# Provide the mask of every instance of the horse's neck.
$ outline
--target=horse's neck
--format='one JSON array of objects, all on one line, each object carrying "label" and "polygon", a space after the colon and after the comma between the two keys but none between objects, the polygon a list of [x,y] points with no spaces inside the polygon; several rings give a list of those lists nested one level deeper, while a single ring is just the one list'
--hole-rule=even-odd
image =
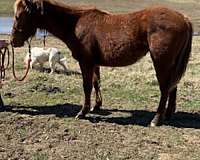
[{"label": "horse's neck", "polygon": [[44,29],[51,33],[66,43],[72,40],[68,40],[73,37],[74,37],[74,32],[76,24],[81,15],[75,12],[73,12],[73,10],[69,8],[58,6],[57,6],[54,4],[45,3],[44,5],[43,16],[41,16],[40,24],[38,24],[39,28]]}]

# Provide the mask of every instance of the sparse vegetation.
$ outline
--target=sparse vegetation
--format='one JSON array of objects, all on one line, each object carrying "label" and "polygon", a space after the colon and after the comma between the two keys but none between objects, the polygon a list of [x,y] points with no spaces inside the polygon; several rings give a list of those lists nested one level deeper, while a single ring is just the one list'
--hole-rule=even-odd
[{"label": "sparse vegetation", "polygon": [[[199,101],[200,97],[199,93],[200,89],[199,81],[200,77],[198,73],[200,55],[198,51],[200,47],[198,44],[199,37],[194,37],[193,50],[193,54],[186,74],[179,86],[177,105],[177,112],[169,123],[157,128],[149,128],[148,125],[153,116],[159,100],[159,91],[150,57],[146,57],[136,64],[122,68],[108,68],[102,67],[102,90],[104,103],[102,114],[89,114],[87,120],[75,120],[74,117],[79,110],[83,95],[82,88],[82,80],[78,65],[72,58],[70,53],[66,52],[64,44],[53,37],[49,37],[47,41],[48,46],[55,45],[61,49],[68,58],[68,65],[69,71],[67,75],[62,73],[62,68],[57,68],[58,73],[53,75],[33,70],[29,74],[28,79],[24,82],[16,82],[12,77],[11,70],[7,72],[7,78],[1,91],[4,101],[7,106],[7,111],[0,113],[0,133],[1,137],[0,148],[0,159],[15,158],[24,159],[96,159],[165,159],[196,159],[200,159],[199,149],[200,145],[199,138],[200,118]],[[23,58],[24,49],[18,49],[16,58],[20,69],[22,67],[21,63]],[[38,45],[42,40],[34,40],[32,45]],[[17,68],[18,74],[23,71]]]},{"label": "sparse vegetation", "polygon": [[[74,160],[82,159],[109,160],[126,160],[124,159],[147,160],[151,159],[158,160],[196,160],[200,159],[200,85],[200,42],[200,37],[194,37],[193,44],[192,54],[186,74],[179,84],[177,104],[177,112],[173,115],[172,120],[160,127],[153,128],[147,127],[154,114],[158,104],[160,95],[155,74],[151,60],[148,55],[137,63],[128,67],[118,68],[110,68],[102,67],[101,71],[103,102],[103,111],[99,114],[89,114],[85,120],[75,120],[74,117],[81,107],[80,105],[83,101],[82,79],[78,65],[71,55],[66,49],[66,45],[54,37],[47,37],[47,47],[51,46],[58,47],[67,57],[69,70],[68,74],[63,74],[62,68],[57,67],[57,73],[52,75],[48,74],[49,68],[48,64],[44,67],[47,69],[43,72],[35,70],[30,71],[27,79],[23,82],[17,82],[13,79],[10,68],[6,73],[6,78],[1,92],[4,102],[7,106],[7,110],[0,113],[0,159],[23,159],[44,160],[48,159],[59,160],[65,159]],[[96,4],[100,7],[107,9],[114,10],[118,7],[122,11],[133,9],[139,9],[152,3],[156,3],[156,1],[131,1],[127,0],[122,3],[122,1],[99,1],[85,0],[80,3]],[[196,17],[200,16],[194,8],[200,3],[196,0],[191,1],[194,5],[172,1],[166,0],[161,3],[178,8]],[[21,74],[23,66],[23,57],[27,49],[27,47],[16,49],[16,64],[17,74]],[[41,46],[42,39],[33,39],[32,46]],[[9,39],[8,36],[1,35],[0,39]],[[71,1],[69,3],[78,3],[81,1]]]}]

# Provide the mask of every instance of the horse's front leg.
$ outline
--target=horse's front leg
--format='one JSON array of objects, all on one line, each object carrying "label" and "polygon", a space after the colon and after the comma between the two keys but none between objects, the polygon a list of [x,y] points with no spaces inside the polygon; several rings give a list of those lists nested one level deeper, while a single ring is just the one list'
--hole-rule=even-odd
[{"label": "horse's front leg", "polygon": [[76,119],[84,118],[86,114],[90,111],[91,101],[91,94],[93,85],[92,84],[93,76],[94,72],[94,68],[93,65],[89,65],[86,63],[79,63],[82,73],[83,81],[83,85],[84,93],[85,97],[84,104],[80,112],[77,114]]},{"label": "horse's front leg", "polygon": [[102,106],[102,98],[100,88],[100,67],[98,66],[96,66],[94,70],[93,82],[94,90],[95,88],[96,98],[96,102],[95,106],[90,110],[93,112],[99,111],[101,106]]}]

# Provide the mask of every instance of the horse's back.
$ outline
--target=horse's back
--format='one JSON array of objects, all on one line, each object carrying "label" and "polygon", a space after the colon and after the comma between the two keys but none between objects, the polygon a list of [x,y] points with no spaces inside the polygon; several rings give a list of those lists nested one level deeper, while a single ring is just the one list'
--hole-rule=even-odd
[{"label": "horse's back", "polygon": [[[131,64],[135,62],[140,58],[146,54],[147,50],[146,44],[146,40],[140,31],[140,27],[136,18],[129,14],[111,14],[103,12],[94,12],[96,13],[91,13],[81,19],[76,30],[76,34],[79,39],[82,43],[86,49],[94,53],[92,53],[96,63],[100,65],[113,66],[123,66]],[[137,46],[140,45],[140,47]]]},{"label": "horse's back", "polygon": [[96,63],[99,63],[99,65],[114,66],[123,66],[131,64],[135,62],[139,59],[143,57],[149,50],[149,36],[156,32],[163,32],[166,34],[175,36],[179,35],[176,33],[181,33],[180,36],[187,29],[185,20],[184,16],[176,11],[169,9],[165,7],[158,6],[154,6],[140,11],[126,14],[113,14],[96,11],[92,12],[92,11],[82,18],[77,25],[76,32],[77,37],[82,43],[87,50],[92,53]]}]

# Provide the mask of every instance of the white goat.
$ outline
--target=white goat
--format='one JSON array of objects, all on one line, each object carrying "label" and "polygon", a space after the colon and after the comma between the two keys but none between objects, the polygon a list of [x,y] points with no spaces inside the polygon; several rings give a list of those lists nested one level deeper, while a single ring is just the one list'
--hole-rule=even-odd
[{"label": "white goat", "polygon": [[[66,63],[67,65],[66,56],[65,58],[63,54],[59,53],[61,52],[56,48],[51,48],[45,49],[38,47],[35,47],[31,48],[31,61],[30,66],[31,70],[35,65],[35,64],[39,64],[41,69],[43,69],[43,66],[45,62],[49,62],[49,63],[51,70],[50,74],[54,73],[55,71],[55,64],[57,63],[61,65],[64,69],[65,73],[67,70]],[[27,53],[25,58],[24,60],[26,64],[27,64],[29,56],[29,53]]]}]

